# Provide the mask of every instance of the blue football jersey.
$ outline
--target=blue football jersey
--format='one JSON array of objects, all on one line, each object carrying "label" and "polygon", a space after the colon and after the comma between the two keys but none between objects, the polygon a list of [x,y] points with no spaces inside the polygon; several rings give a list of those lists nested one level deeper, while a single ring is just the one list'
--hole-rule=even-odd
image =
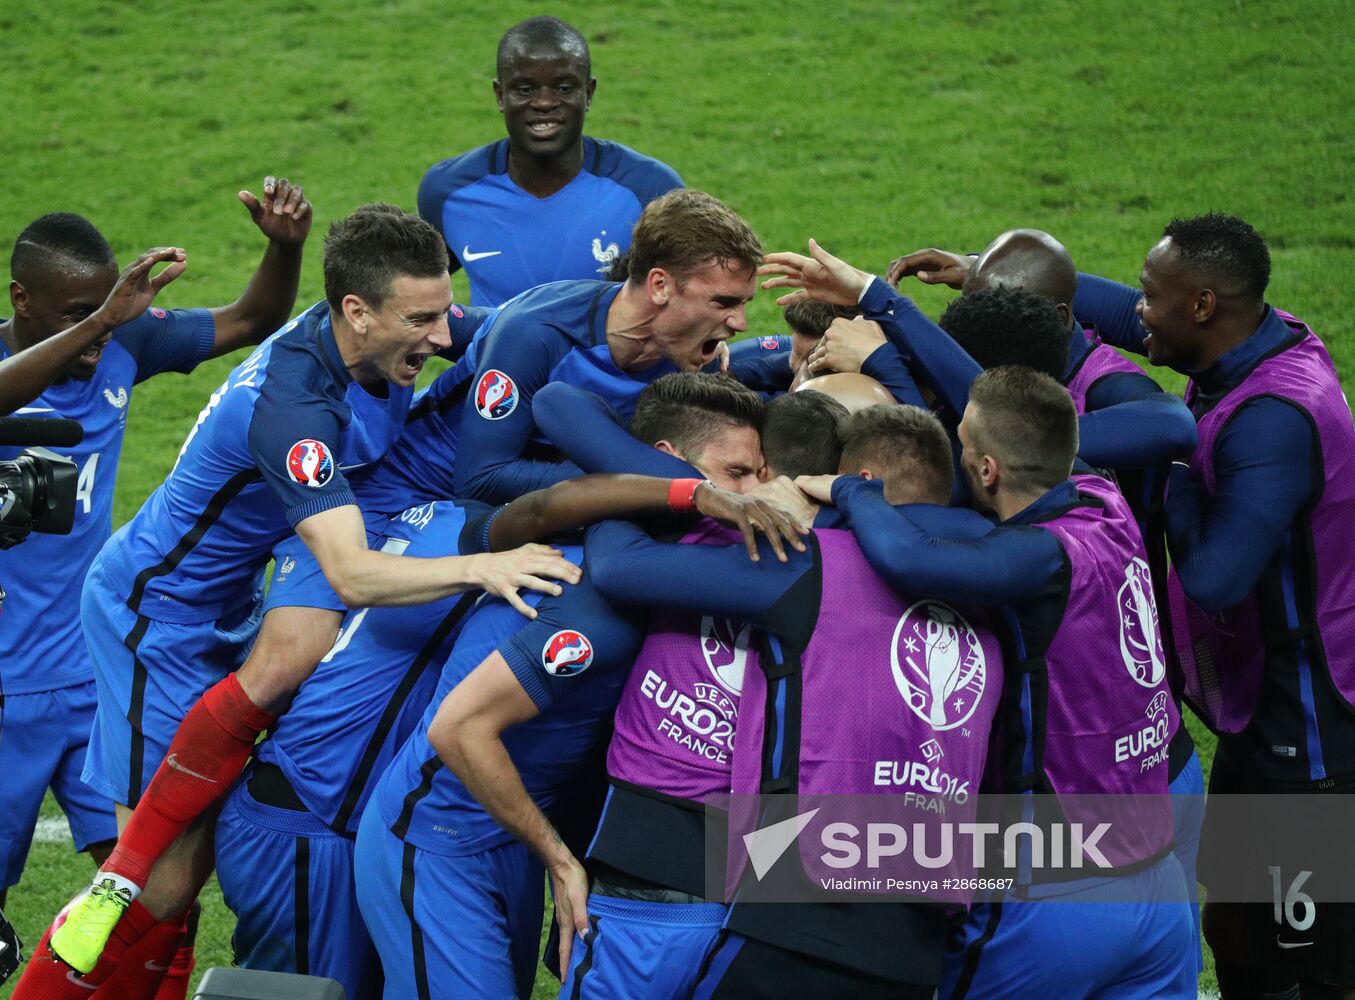
[{"label": "blue football jersey", "polygon": [[425,174],[418,193],[419,214],[442,234],[450,250],[453,270],[464,267],[470,279],[472,305],[500,305],[524,290],[549,282],[604,277],[613,262],[629,248],[632,229],[647,203],[682,184],[681,178],[668,166],[617,143],[583,137],[583,169],[564,189],[540,199],[520,189],[507,174],[509,142],[506,138],[436,164]]},{"label": "blue football jersey", "polygon": [[212,621],[244,606],[254,598],[254,584],[274,545],[306,518],[355,501],[344,473],[375,462],[387,451],[402,427],[414,391],[387,382],[376,396],[353,381],[338,351],[326,303],[320,302],[271,336],[214,391],[183,445],[174,468],[133,519],[111,539],[103,561],[120,586],[117,597],[138,613],[159,621],[188,623]]},{"label": "blue football jersey", "polygon": [[[347,614],[336,642],[255,754],[259,760],[279,766],[308,810],[338,832],[355,833],[371,788],[426,708],[441,669],[480,592],[467,592],[418,606],[359,609]],[[380,550],[424,559],[486,552],[488,526],[495,508],[473,502],[445,501],[409,508],[387,523]]]},{"label": "blue football jersey", "polygon": [[[74,447],[50,449],[72,459],[79,470],[74,525],[69,535],[33,534],[18,547],[0,553],[0,583],[7,595],[0,618],[0,690],[11,695],[53,690],[89,681],[93,675],[80,626],[80,591],[91,562],[111,535],[113,494],[132,390],[137,383],[164,371],[188,372],[210,355],[216,330],[209,310],[153,310],[114,330],[90,380],[66,378],[52,385],[15,415],[34,418],[62,418],[77,421],[85,431],[82,442]],[[0,446],[0,460],[14,460],[23,449]],[[0,359],[10,354],[0,339]]]},{"label": "blue football jersey", "polygon": [[[373,805],[384,824],[405,841],[433,853],[455,856],[480,852],[512,840],[512,835],[497,824],[453,773],[443,765],[427,739],[428,729],[444,697],[494,650],[500,652],[542,714],[503,733],[504,742],[527,791],[539,807],[548,812],[606,738],[624,681],[644,635],[644,615],[612,606],[592,585],[585,568],[584,580],[566,588],[562,596],[535,601],[538,618],[528,623],[502,600],[485,600],[466,625],[441,673],[431,704],[377,785]],[[580,561],[579,548],[565,547],[569,559]]]},{"label": "blue football jersey", "polygon": [[565,382],[593,392],[608,402],[623,420],[629,420],[640,392],[655,379],[678,369],[666,360],[638,372],[622,372],[612,361],[606,334],[606,316],[622,285],[595,281],[562,281],[528,290],[507,303],[479,335],[466,360],[475,362],[474,382],[468,386],[459,436],[459,454],[455,472],[455,495],[503,503],[532,490],[581,473],[571,464],[533,457],[532,442],[542,440],[532,417],[531,402],[536,391],[550,382]]}]

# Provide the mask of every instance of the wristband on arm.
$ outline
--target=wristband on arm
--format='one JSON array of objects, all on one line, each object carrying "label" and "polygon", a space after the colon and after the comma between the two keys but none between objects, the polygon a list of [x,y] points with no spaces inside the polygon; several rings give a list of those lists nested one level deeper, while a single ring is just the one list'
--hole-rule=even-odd
[{"label": "wristband on arm", "polygon": [[690,513],[696,511],[695,500],[696,490],[707,481],[703,479],[692,478],[674,480],[670,483],[668,495],[668,505],[670,510],[676,513]]}]

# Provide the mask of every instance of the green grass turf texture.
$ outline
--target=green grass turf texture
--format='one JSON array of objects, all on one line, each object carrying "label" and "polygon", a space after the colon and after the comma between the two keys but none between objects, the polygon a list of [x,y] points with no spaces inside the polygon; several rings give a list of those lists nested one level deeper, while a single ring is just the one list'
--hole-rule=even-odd
[{"label": "green grass turf texture", "polygon": [[[1062,238],[1082,268],[1130,282],[1167,219],[1216,209],[1245,216],[1268,239],[1275,262],[1270,300],[1305,318],[1324,336],[1340,369],[1350,370],[1355,228],[1350,107],[1355,106],[1355,9],[1339,0],[1037,3],[1033,2],[766,4],[655,1],[643,6],[581,1],[549,10],[579,26],[590,40],[599,87],[587,130],[657,156],[746,215],[769,249],[802,249],[810,236],[859,266],[881,271],[894,255],[927,245],[975,251],[1005,227],[1035,225]],[[176,4],[11,0],[0,8],[0,89],[5,110],[0,242],[8,247],[24,224],[47,210],[80,211],[102,228],[124,263],[148,245],[175,244],[188,248],[190,269],[158,303],[170,307],[225,304],[241,291],[263,248],[235,194],[273,172],[304,184],[318,221],[302,277],[301,305],[322,297],[318,236],[328,222],[373,199],[413,206],[417,182],[430,163],[502,135],[490,88],[496,42],[506,25],[544,9],[513,3],[411,1],[342,4],[281,0],[264,6],[231,0]],[[200,408],[237,358],[206,364],[190,377],[164,376],[136,390],[118,486],[116,522],[127,520],[168,471]],[[8,910],[28,943],[89,871],[65,846],[38,844]],[[199,968],[228,963],[231,919],[211,890],[198,945]],[[781,330],[772,296],[761,293],[749,309],[753,332]],[[908,286],[934,316],[952,293]],[[1180,378],[1157,371],[1165,386],[1180,388]],[[542,975],[536,995],[555,995]]]}]

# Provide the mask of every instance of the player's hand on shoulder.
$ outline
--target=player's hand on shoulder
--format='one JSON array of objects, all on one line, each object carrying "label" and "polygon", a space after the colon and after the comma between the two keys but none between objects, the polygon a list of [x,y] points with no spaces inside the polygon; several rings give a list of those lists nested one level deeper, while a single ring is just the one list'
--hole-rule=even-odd
[{"label": "player's hand on shoulder", "polygon": [[559,550],[547,545],[532,543],[504,552],[483,554],[471,557],[478,562],[472,580],[490,594],[503,598],[530,620],[536,618],[536,611],[525,602],[518,593],[521,589],[533,590],[554,596],[561,594],[563,590],[556,581],[578,583],[582,576],[580,568],[565,558]]},{"label": "player's hand on shoulder", "polygon": [[[145,252],[123,271],[106,299],[94,315],[105,328],[110,330],[136,319],[148,308],[160,290],[183,273],[187,266],[186,253],[181,247],[157,247]],[[157,274],[152,274],[153,269],[161,262],[169,264]]]},{"label": "player's hand on shoulder", "polygon": [[767,254],[758,270],[759,275],[768,278],[761,284],[763,289],[791,288],[796,290],[777,299],[775,304],[782,306],[808,298],[832,304],[856,306],[873,276],[853,266],[827,252],[812,238],[809,242],[809,256],[791,252]]},{"label": "player's hand on shoulder", "polygon": [[707,483],[697,490],[693,499],[697,510],[706,516],[739,529],[743,535],[750,559],[758,562],[757,535],[764,535],[779,561],[787,562],[786,544],[800,552],[806,549],[800,536],[808,531],[802,526],[803,504],[798,509],[785,490],[797,493],[788,479],[758,485],[751,494],[743,495],[719,489]]},{"label": "player's hand on shoulder", "polygon": [[831,323],[825,334],[809,355],[807,361],[811,372],[816,374],[826,372],[859,372],[867,358],[887,341],[879,323],[870,320],[837,318]]},{"label": "player's hand on shoulder", "polygon": [[820,503],[827,504],[832,504],[832,489],[835,482],[841,476],[831,475],[801,476],[795,477],[794,484],[803,494]]},{"label": "player's hand on shoulder", "polygon": [[304,196],[302,187],[291,183],[285,178],[280,179],[268,176],[264,180],[262,201],[249,191],[240,191],[238,197],[250,212],[253,222],[268,239],[276,242],[299,245],[306,240],[312,225],[312,206]]},{"label": "player's hand on shoulder", "polygon": [[891,262],[885,279],[896,287],[903,277],[914,277],[926,284],[944,284],[957,290],[961,288],[973,261],[971,257],[933,248],[926,248],[900,257]]}]

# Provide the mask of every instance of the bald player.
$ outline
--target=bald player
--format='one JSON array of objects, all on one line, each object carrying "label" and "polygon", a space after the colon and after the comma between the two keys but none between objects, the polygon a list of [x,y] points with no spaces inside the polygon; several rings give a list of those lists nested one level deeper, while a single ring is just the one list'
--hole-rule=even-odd
[{"label": "bald player", "polygon": [[879,381],[867,375],[854,372],[835,372],[801,382],[794,391],[809,390],[822,393],[836,400],[851,414],[875,405],[895,405],[896,399]]}]

